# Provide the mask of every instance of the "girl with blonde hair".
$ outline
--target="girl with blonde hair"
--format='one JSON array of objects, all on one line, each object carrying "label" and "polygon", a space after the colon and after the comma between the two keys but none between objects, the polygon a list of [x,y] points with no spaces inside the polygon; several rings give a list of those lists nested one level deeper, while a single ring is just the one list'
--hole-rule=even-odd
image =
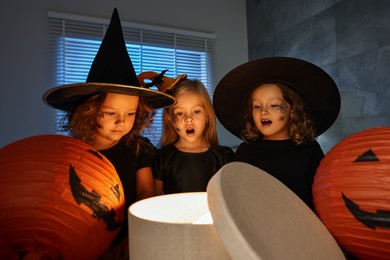
[{"label": "girl with blonde hair", "polygon": [[155,195],[185,192],[189,192],[206,191],[208,182],[215,173],[225,164],[231,161],[234,154],[231,148],[219,145],[216,128],[216,120],[213,106],[205,86],[198,80],[182,79],[172,88],[167,93],[175,97],[177,102],[172,106],[164,108],[163,115],[163,128],[161,142],[161,149],[159,149],[153,169],[153,173],[155,181]]}]

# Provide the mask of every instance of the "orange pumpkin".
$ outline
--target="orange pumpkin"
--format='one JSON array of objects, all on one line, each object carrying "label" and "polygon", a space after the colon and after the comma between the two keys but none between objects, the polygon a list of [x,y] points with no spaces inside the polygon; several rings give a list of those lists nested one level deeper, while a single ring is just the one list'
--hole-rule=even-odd
[{"label": "orange pumpkin", "polygon": [[332,148],[321,162],[316,174],[313,186],[313,197],[316,210],[320,218],[343,248],[360,259],[390,259],[390,127],[379,127],[365,130],[361,132],[354,134],[343,140]]},{"label": "orange pumpkin", "polygon": [[102,155],[96,150],[78,139],[59,135],[41,135],[20,140],[3,147],[0,152],[0,259],[16,259],[28,256],[38,259],[95,259],[101,255],[116,235],[123,221],[124,205],[123,187],[113,165]]}]

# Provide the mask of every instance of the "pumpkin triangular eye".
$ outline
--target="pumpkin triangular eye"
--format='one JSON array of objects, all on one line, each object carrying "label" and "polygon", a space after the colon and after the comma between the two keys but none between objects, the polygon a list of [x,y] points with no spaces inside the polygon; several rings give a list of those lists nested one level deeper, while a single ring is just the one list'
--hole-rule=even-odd
[{"label": "pumpkin triangular eye", "polygon": [[358,156],[354,162],[366,162],[375,161],[379,161],[379,160],[375,153],[370,149],[368,150],[364,153],[362,155]]}]

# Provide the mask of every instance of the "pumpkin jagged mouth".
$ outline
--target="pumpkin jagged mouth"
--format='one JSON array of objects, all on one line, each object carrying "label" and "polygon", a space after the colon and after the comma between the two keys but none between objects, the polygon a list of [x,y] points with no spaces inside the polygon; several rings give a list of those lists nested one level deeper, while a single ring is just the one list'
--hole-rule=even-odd
[{"label": "pumpkin jagged mouth", "polygon": [[378,210],[374,213],[368,212],[360,209],[359,205],[357,204],[352,200],[347,197],[342,192],[342,196],[346,206],[348,209],[357,220],[369,228],[374,229],[378,227],[383,228],[390,228],[390,211],[384,210]]}]

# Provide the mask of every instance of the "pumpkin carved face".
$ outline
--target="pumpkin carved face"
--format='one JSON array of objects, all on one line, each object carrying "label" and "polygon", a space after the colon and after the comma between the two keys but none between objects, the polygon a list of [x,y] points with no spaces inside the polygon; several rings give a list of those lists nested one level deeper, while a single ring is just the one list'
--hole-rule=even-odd
[{"label": "pumpkin carved face", "polygon": [[0,151],[0,228],[1,232],[0,241],[0,259],[11,259],[28,256],[38,259],[95,259],[100,256],[109,245],[118,232],[124,218],[124,199],[123,188],[114,167],[106,158],[93,148],[78,139],[57,135],[43,135],[23,139],[3,147]]},{"label": "pumpkin carved face", "polygon": [[379,127],[365,130],[350,136],[339,143],[330,150],[321,162],[316,174],[313,186],[313,195],[316,211],[322,221],[342,247],[352,254],[360,259],[390,259],[390,127]]}]

